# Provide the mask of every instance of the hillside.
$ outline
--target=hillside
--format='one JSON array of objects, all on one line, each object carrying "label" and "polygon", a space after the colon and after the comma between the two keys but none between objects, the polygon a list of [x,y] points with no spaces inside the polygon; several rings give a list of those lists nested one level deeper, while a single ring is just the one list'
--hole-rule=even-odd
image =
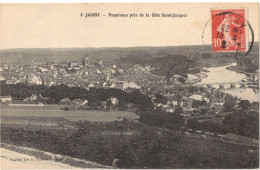
[{"label": "hillside", "polygon": [[[0,50],[0,54],[1,60],[0,64],[35,64],[33,63],[42,64],[48,61],[57,63],[69,61],[81,61],[84,56],[87,55],[91,61],[96,61],[100,59],[107,63],[112,63],[115,59],[126,58],[131,58],[130,61],[139,58],[154,58],[161,57],[169,55],[179,55],[192,53],[197,52],[211,52],[211,45],[198,45],[194,46],[177,46],[155,47],[132,47],[124,48],[118,47],[96,48],[40,48],[12,49]],[[251,52],[255,53],[259,52],[259,42],[255,42]],[[124,59],[127,61],[130,59]]]},{"label": "hillside", "polygon": [[137,54],[142,53],[149,53],[151,57],[157,57],[164,56],[170,54],[174,55],[179,54],[195,52],[200,51],[210,51],[211,46],[186,46],[164,47],[143,47],[115,48],[53,48],[49,48],[19,49],[15,49],[1,50],[0,53],[1,60],[1,64],[23,64],[36,63],[40,64],[45,63],[48,61],[52,61],[56,63],[68,61],[81,61],[84,56],[87,55],[89,56],[90,60],[94,61],[100,59],[104,61],[110,61],[115,59],[119,59],[119,58],[128,56],[128,54],[135,53]]}]

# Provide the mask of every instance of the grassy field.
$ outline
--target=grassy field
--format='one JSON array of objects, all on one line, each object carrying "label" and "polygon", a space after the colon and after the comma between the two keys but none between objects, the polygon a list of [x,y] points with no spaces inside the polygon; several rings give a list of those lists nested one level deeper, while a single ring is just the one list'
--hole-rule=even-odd
[{"label": "grassy field", "polygon": [[[112,121],[119,120],[124,117],[131,120],[137,119],[140,117],[136,115],[137,114],[131,112],[113,111],[105,112],[107,111],[100,111],[72,110],[66,111],[59,109],[63,106],[57,105],[35,106],[13,106],[1,105],[1,117],[7,116],[9,117],[11,116],[16,117],[17,121],[20,120],[31,120],[28,118],[34,119],[38,116],[37,120],[45,119],[47,116],[50,120],[53,116],[53,119],[62,118],[66,119],[66,120],[75,122],[80,120],[84,121],[84,120],[88,121],[97,122],[107,122]],[[38,118],[41,117],[43,118]]]},{"label": "grassy field", "polygon": [[[188,152],[185,158],[182,159],[183,163],[186,167],[184,168],[208,168],[212,169],[217,168],[257,168],[259,161],[259,149],[255,147],[251,147],[231,144],[206,140],[198,139],[191,138],[185,137],[182,142]],[[192,166],[187,166],[187,164]]]}]

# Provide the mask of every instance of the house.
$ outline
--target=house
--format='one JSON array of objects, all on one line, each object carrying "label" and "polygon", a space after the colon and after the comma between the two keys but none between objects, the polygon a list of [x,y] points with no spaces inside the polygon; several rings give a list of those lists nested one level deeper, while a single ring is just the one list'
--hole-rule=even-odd
[{"label": "house", "polygon": [[2,81],[6,79],[4,77],[0,75],[0,81]]},{"label": "house", "polygon": [[61,99],[59,103],[62,104],[70,104],[70,102],[71,102],[69,98],[65,98]]},{"label": "house", "polygon": [[128,103],[126,104],[127,108],[131,108],[135,105],[132,103]]},{"label": "house", "polygon": [[213,98],[210,100],[210,104],[211,108],[215,106],[223,106],[225,102],[225,98]]},{"label": "house", "polygon": [[139,68],[143,68],[140,66],[142,65],[136,64],[133,66],[134,70],[138,70]]},{"label": "house", "polygon": [[30,96],[30,100],[33,101],[37,100],[37,95],[36,94],[32,94],[32,96]]},{"label": "house", "polygon": [[101,69],[97,69],[96,72],[96,73],[101,74],[102,73]]},{"label": "house", "polygon": [[76,62],[69,62],[68,66],[70,67],[68,68],[75,68],[80,66],[80,64]]},{"label": "house", "polygon": [[180,99],[179,104],[179,106],[184,107],[188,106],[188,99],[184,96]]},{"label": "house", "polygon": [[105,83],[104,81],[102,84],[102,87],[106,87],[107,85],[106,81]]},{"label": "house", "polygon": [[166,100],[167,98],[167,105],[177,106],[176,105],[178,104],[178,100],[176,95],[172,95],[168,94],[166,95],[165,96]]},{"label": "house", "polygon": [[118,72],[121,74],[123,74],[124,70],[123,72],[123,69],[118,69]]},{"label": "house", "polygon": [[24,98],[23,102],[24,101],[25,102],[32,101],[36,101],[38,98],[36,94],[32,94],[32,96]]},{"label": "house", "polygon": [[173,107],[171,107],[167,105],[163,105],[161,109],[162,110],[165,112],[170,112],[172,108]]},{"label": "house", "polygon": [[192,106],[193,101],[203,101],[203,100],[207,102],[208,104],[209,100],[209,99],[201,95],[195,95],[197,94],[193,95],[187,98],[187,106]]},{"label": "house", "polygon": [[64,68],[68,68],[69,64],[67,63],[60,63],[60,65]]},{"label": "house", "polygon": [[6,80],[6,84],[14,84],[14,80],[8,79]]},{"label": "house", "polygon": [[88,104],[88,100],[82,99],[73,99],[75,100],[71,101],[71,105],[72,104],[80,106],[87,105]]},{"label": "house", "polygon": [[15,84],[21,83],[23,81],[19,80],[15,80],[14,83]]},{"label": "house", "polygon": [[106,106],[107,102],[105,101],[101,101],[101,106],[104,108],[108,107]]},{"label": "house", "polygon": [[12,97],[9,95],[7,96],[0,96],[0,99],[1,103],[11,102],[12,101]]},{"label": "house", "polygon": [[49,70],[47,68],[41,67],[38,69],[42,72],[48,72]]},{"label": "house", "polygon": [[259,102],[254,102],[251,104],[251,108],[255,110],[259,110]]},{"label": "house", "polygon": [[94,83],[92,81],[87,87],[87,88],[91,88],[95,87]]},{"label": "house", "polygon": [[104,66],[103,61],[101,60],[99,60],[98,63],[99,66]]},{"label": "house", "polygon": [[188,107],[183,107],[183,112],[185,112],[180,115],[184,116],[191,116],[191,114],[197,109],[190,107],[192,106],[186,106]]},{"label": "house", "polygon": [[139,87],[136,83],[132,82],[123,81],[119,81],[118,84],[118,85],[122,87],[122,90],[124,90],[128,88],[135,89],[140,89],[140,85]]},{"label": "house", "polygon": [[110,103],[114,106],[118,104],[119,104],[119,100],[118,99],[114,97],[111,97],[107,100],[112,102]]},{"label": "house", "polygon": [[35,76],[30,77],[28,81],[29,84],[33,84],[40,85],[42,84],[42,79],[34,75]]}]

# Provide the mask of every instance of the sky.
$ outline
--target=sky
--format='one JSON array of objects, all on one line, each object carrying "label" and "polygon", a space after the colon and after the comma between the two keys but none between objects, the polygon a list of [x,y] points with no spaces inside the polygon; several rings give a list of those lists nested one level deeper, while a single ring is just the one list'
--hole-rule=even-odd
[{"label": "sky", "polygon": [[[259,30],[258,26],[259,18],[258,3],[235,3],[231,4],[209,3],[177,3],[173,4],[0,4],[0,49],[21,48],[67,48],[78,47],[82,48],[93,47],[124,47],[147,46],[173,46],[194,45],[211,44],[211,23],[205,27],[206,23],[210,20],[210,9],[235,9],[246,8],[246,17],[252,26],[255,36],[255,41],[259,41]],[[149,13],[150,17],[144,17],[128,18],[108,17],[108,13],[117,14],[132,14]],[[187,14],[187,17],[182,18],[158,17],[151,17],[152,13],[156,13],[160,14],[164,13]],[[80,16],[81,13],[100,13],[100,17],[85,18]]]}]

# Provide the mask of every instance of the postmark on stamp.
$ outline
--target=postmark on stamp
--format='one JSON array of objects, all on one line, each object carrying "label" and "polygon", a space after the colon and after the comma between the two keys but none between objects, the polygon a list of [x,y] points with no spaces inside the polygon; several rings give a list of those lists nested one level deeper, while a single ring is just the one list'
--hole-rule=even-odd
[{"label": "postmark on stamp", "polygon": [[212,25],[211,29],[212,33],[212,51],[215,52],[233,52],[240,51],[242,52],[247,50],[246,39],[246,32],[245,25],[246,27],[245,14],[245,10],[243,9],[233,9],[231,10],[211,10],[211,17]]}]

